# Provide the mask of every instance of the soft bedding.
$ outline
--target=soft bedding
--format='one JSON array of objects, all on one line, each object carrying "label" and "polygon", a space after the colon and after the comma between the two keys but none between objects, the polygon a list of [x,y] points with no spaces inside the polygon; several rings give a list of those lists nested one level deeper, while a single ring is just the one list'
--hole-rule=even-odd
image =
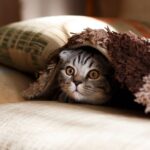
[{"label": "soft bedding", "polygon": [[[143,37],[150,38],[149,28],[138,22],[131,22],[118,19],[105,19],[76,16],[58,16],[56,17],[48,17],[11,24],[0,28],[0,60],[1,64],[0,69],[0,125],[0,150],[68,150],[75,150],[79,149],[84,150],[95,150],[104,149],[108,150],[113,149],[118,150],[123,149],[134,150],[149,149],[150,145],[149,139],[150,137],[150,129],[149,114],[145,115],[143,110],[129,109],[126,104],[122,107],[100,106],[69,104],[58,102],[54,99],[52,100],[44,99],[30,100],[25,100],[22,96],[22,91],[26,89],[31,83],[31,77],[42,69],[46,70],[47,63],[50,63],[51,58],[56,55],[63,46],[79,46],[79,42],[84,43],[84,36],[90,38],[94,44],[90,43],[90,46],[97,44],[104,47],[102,53],[114,64],[114,68],[119,71],[116,75],[118,81],[123,85],[127,85],[131,92],[135,93],[131,86],[134,84],[127,84],[126,80],[122,80],[118,75],[122,72],[124,68],[118,69],[118,63],[113,59],[112,52],[116,49],[109,49],[112,47],[112,43],[120,41],[120,37],[126,37],[122,42],[125,40],[129,40],[131,45],[132,41],[145,47],[146,57],[144,58],[140,47],[138,50],[142,57],[139,62],[148,64],[145,58],[149,58],[149,53],[147,53],[147,46],[149,43]],[[143,73],[142,73],[141,79],[145,80],[142,83],[141,94],[136,96],[139,98],[144,93],[146,89],[149,95],[149,82],[147,74]],[[112,39],[106,44],[101,38],[101,43],[94,41],[99,37],[103,37]],[[129,34],[128,30],[131,30],[139,36]],[[67,45],[68,37],[71,44]],[[147,104],[147,113],[149,110],[149,106]],[[141,83],[142,80],[138,80],[137,83]],[[110,30],[104,28],[108,26]],[[119,40],[114,41],[114,37]],[[56,65],[52,65],[53,70]],[[125,66],[129,69],[127,63]],[[130,69],[134,68],[134,64]],[[85,29],[89,27],[92,29]],[[102,34],[98,34],[102,32],[105,34]],[[132,50],[135,52],[136,48]],[[6,64],[9,68],[5,66]]]},{"label": "soft bedding", "polygon": [[80,149],[85,150],[95,150],[104,149],[108,150],[112,148],[116,150],[125,149],[131,150],[135,149],[139,150],[144,149],[149,149],[150,145],[149,141],[150,135],[150,125],[149,118],[143,115],[139,112],[132,111],[120,109],[116,109],[102,106],[80,105],[62,103],[55,101],[37,101],[31,102],[25,102],[9,104],[0,104],[0,149],[3,150],[59,150],[57,149],[66,150],[76,150]]}]

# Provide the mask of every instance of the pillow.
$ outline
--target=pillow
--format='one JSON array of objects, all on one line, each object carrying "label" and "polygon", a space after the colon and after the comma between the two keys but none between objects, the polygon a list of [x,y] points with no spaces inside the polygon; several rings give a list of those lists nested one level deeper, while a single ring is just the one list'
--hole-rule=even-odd
[{"label": "pillow", "polygon": [[71,33],[81,32],[84,28],[88,27],[95,28],[103,28],[109,25],[104,22],[92,18],[81,16],[57,16],[55,17],[49,17],[41,18],[25,21],[14,23],[0,28],[0,62],[18,69],[26,71],[33,72],[40,69],[45,67],[45,65],[48,61],[51,56],[51,54],[54,50],[59,48],[61,47],[67,42],[68,38],[72,35]]},{"label": "pillow", "polygon": [[[131,30],[137,34],[147,33],[148,29],[141,25],[140,27],[146,32],[142,32],[135,28],[137,26],[135,22],[131,24],[131,22],[122,20],[114,19],[106,19],[94,18],[82,16],[53,16],[51,17],[47,17],[34,19],[15,23],[10,24],[6,26],[0,28],[0,62],[4,64],[24,71],[33,72],[43,69],[46,65],[49,60],[52,56],[54,51],[67,43],[68,38],[72,36],[72,33],[78,33],[82,31],[87,27],[95,29],[104,28],[108,26],[111,30],[118,31],[124,31]],[[138,26],[139,28],[139,23]]]}]

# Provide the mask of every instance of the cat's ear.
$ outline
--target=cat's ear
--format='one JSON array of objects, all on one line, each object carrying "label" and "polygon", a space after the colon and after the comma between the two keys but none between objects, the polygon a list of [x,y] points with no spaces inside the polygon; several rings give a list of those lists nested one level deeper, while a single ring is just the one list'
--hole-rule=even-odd
[{"label": "cat's ear", "polygon": [[61,60],[66,61],[70,59],[72,55],[72,50],[64,50],[60,52],[59,56]]}]

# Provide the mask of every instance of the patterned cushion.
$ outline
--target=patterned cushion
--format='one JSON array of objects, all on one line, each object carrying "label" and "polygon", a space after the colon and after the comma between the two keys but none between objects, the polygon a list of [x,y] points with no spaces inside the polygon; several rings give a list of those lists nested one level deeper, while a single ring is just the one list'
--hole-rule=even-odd
[{"label": "patterned cushion", "polygon": [[140,35],[150,36],[149,28],[137,22],[133,21],[128,21],[122,20],[93,18],[89,17],[81,16],[57,16],[55,17],[49,17],[41,18],[30,20],[14,23],[0,28],[0,62],[18,69],[31,72],[44,68],[46,64],[49,60],[55,50],[61,47],[66,43],[68,38],[74,33],[80,32],[84,30],[84,29],[88,27],[96,29],[99,28],[104,28],[108,26],[111,30],[122,31],[128,31],[130,30]]}]

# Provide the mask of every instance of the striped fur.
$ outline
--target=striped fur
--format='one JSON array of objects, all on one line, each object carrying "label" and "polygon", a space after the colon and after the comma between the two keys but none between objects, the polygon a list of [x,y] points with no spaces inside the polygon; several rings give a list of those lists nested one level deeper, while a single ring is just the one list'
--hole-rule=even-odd
[{"label": "striped fur", "polygon": [[[87,51],[80,49],[76,50],[65,50],[60,53],[60,58],[62,61],[61,69],[59,75],[58,80],[59,78],[59,83],[60,87],[63,92],[62,96],[60,98],[61,100],[68,101],[68,99],[75,102],[85,103],[96,104],[101,104],[109,100],[111,96],[111,87],[107,79],[108,74],[109,75],[110,71],[110,67],[108,64],[107,60],[101,54],[90,51]],[[96,70],[96,76],[98,72],[98,78],[94,79],[93,78],[89,78],[90,71]],[[67,67],[70,67],[71,69],[69,73],[75,72],[71,75],[66,73]],[[95,76],[95,71],[94,74],[90,74]]]}]

